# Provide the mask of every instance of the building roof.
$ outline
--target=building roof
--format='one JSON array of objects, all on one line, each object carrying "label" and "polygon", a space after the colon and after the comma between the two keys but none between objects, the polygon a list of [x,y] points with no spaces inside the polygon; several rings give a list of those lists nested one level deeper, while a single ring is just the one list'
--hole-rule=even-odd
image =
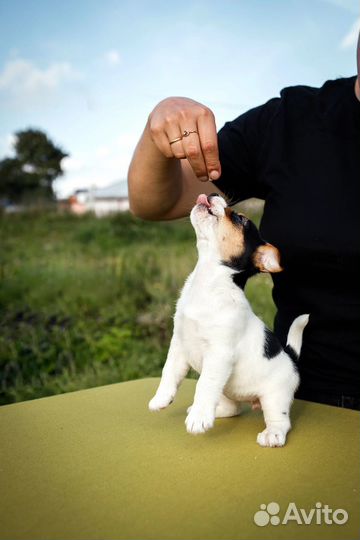
[{"label": "building roof", "polygon": [[128,189],[126,180],[122,180],[116,183],[100,188],[95,188],[94,193],[95,197],[104,198],[119,198],[128,197]]},{"label": "building roof", "polygon": [[75,194],[88,193],[92,195],[92,197],[96,199],[99,198],[103,199],[104,198],[108,199],[115,198],[128,198],[128,189],[126,180],[122,180],[120,181],[104,187],[98,188],[94,187],[93,189],[84,189],[76,190]]}]

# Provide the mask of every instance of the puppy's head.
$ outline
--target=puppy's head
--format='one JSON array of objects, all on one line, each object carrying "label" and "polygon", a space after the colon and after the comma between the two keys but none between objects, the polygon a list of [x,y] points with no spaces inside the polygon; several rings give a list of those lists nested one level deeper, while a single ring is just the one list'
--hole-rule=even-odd
[{"label": "puppy's head", "polygon": [[250,274],[258,272],[269,272],[274,273],[282,271],[279,252],[277,248],[267,243],[262,239],[256,226],[246,217],[231,210],[224,199],[216,193],[208,196],[203,194],[198,197],[189,217],[197,235],[199,252],[208,250],[220,259],[221,263],[239,272],[246,271]]}]

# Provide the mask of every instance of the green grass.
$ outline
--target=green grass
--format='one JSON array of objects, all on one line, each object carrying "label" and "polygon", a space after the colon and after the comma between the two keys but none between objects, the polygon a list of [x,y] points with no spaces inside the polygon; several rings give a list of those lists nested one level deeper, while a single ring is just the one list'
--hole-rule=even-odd
[{"label": "green grass", "polygon": [[[127,213],[99,220],[90,215],[78,217],[53,213],[30,214],[0,216],[0,310],[2,314],[0,324],[0,403],[7,403],[147,376],[158,376],[165,360],[172,329],[172,316],[176,299],[186,277],[195,264],[196,254],[193,229],[187,220],[170,223],[149,223],[136,219]],[[271,296],[271,278],[262,274],[249,281],[246,292],[256,313],[271,327],[274,311]]]}]

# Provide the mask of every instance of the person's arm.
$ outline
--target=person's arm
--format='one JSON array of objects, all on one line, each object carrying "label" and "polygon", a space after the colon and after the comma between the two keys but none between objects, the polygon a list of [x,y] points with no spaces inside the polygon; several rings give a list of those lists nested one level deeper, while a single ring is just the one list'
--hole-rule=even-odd
[{"label": "person's arm", "polygon": [[[221,173],[218,151],[216,127],[213,113],[207,107],[187,98],[167,98],[158,104],[150,115],[144,131],[137,146],[129,168],[128,178],[130,209],[135,215],[144,219],[161,220],[180,218],[189,214],[197,195],[204,193],[220,192],[208,179],[217,180]],[[197,131],[172,144],[170,142],[182,136],[184,131]]]}]

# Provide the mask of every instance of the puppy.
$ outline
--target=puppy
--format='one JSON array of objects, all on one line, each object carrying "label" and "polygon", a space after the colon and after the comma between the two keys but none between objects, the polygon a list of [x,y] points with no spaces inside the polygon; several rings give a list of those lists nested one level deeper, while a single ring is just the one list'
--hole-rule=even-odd
[{"label": "puppy", "polygon": [[256,227],[249,219],[231,210],[223,198],[214,193],[208,197],[204,194],[199,196],[190,216],[197,238],[198,260],[195,268],[186,281],[176,306],[173,335],[158,390],[148,406],[152,412],[167,407],[174,399],[177,389],[191,366],[200,374],[196,387],[193,405],[189,408],[185,423],[188,432],[195,434],[202,433],[213,427],[215,418],[240,415],[241,402],[252,402],[254,408],[262,407],[266,427],[257,437],[257,442],[262,446],[284,446],[288,432],[291,427],[289,414],[294,395],[300,381],[295,362],[300,354],[303,330],[309,319],[309,315],[302,315],[294,320],[289,331],[287,344],[285,351],[276,337],[252,311],[243,290],[247,279],[258,272],[281,272],[279,251],[273,246],[263,241]]}]

